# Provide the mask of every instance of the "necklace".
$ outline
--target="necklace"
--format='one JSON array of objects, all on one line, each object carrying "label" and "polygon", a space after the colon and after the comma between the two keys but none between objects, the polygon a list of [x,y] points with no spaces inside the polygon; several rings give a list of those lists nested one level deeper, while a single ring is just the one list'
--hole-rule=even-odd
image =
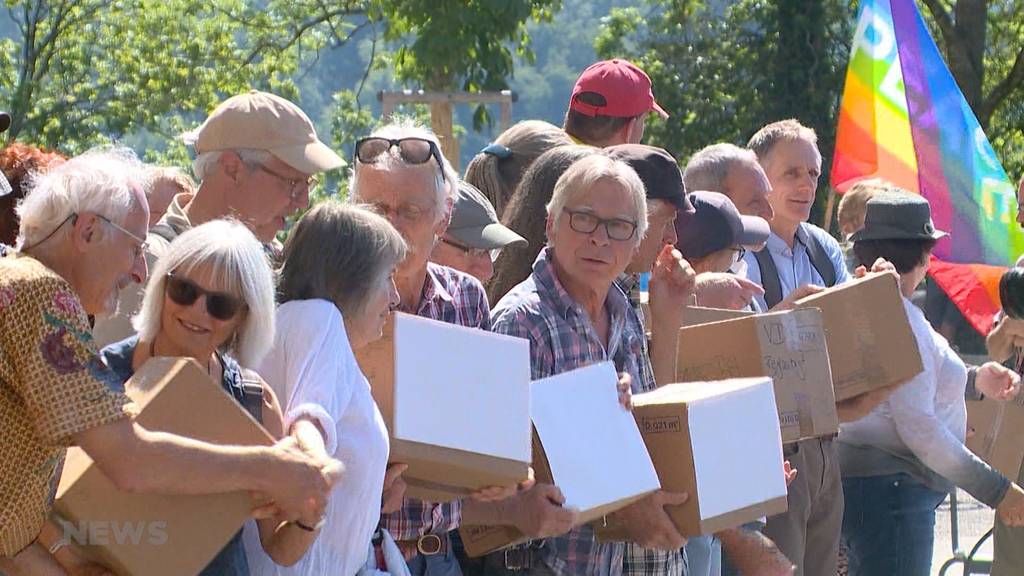
[{"label": "necklace", "polygon": [[[210,377],[216,381],[218,379],[215,375],[216,358],[216,354],[213,354],[208,361],[207,366],[207,372]],[[149,344],[149,354],[150,358],[158,357],[155,351],[155,339]]]}]

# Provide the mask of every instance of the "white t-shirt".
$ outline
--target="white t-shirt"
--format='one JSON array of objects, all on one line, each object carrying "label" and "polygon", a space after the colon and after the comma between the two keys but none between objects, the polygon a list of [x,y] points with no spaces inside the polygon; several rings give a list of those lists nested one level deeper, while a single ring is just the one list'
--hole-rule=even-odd
[{"label": "white t-shirt", "polygon": [[285,302],[277,311],[277,330],[274,347],[264,360],[258,371],[275,391],[283,407],[286,429],[299,417],[305,416],[317,420],[325,432],[327,451],[345,464],[345,474],[332,492],[320,535],[301,560],[290,568],[277,566],[262,549],[255,524],[251,521],[246,525],[245,542],[252,575],[353,576],[366,563],[371,537],[379,519],[383,481],[389,453],[388,437],[383,419],[371,395],[369,383],[359,368],[349,342],[341,315],[336,306],[324,299]]}]

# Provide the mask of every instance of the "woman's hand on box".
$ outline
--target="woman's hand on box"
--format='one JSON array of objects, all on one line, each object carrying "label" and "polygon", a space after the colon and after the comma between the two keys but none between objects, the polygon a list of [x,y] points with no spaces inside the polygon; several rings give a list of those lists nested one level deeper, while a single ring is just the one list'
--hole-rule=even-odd
[{"label": "woman's hand on box", "polygon": [[625,410],[630,411],[632,410],[632,378],[628,373],[622,372],[619,375],[619,379],[617,387],[619,403]]},{"label": "woman's hand on box", "polygon": [[565,500],[564,496],[558,487],[548,484],[536,484],[530,488],[518,494],[504,503],[505,510],[503,516],[514,526],[530,538],[539,539],[563,535],[575,527],[579,520],[578,511],[563,507]]},{"label": "woman's hand on box", "polygon": [[976,389],[987,397],[1003,401],[1009,400],[1015,397],[1020,389],[1021,377],[1013,371],[995,362],[987,362],[977,369],[975,383]]}]

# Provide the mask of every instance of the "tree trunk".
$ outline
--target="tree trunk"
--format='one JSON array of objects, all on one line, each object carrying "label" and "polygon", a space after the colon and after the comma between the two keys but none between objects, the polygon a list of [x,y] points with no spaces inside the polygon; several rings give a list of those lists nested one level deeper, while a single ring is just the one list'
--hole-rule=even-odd
[{"label": "tree trunk", "polygon": [[951,71],[969,105],[978,117],[983,129],[987,128],[991,113],[987,113],[985,118],[981,118],[984,106],[984,53],[986,42],[988,0],[958,0],[954,8],[956,40],[946,39],[947,57]]}]

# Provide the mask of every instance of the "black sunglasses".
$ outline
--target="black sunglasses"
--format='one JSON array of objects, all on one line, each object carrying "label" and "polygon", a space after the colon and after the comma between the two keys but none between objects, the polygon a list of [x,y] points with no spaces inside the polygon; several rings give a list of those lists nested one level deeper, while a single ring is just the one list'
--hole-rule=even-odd
[{"label": "black sunglasses", "polygon": [[392,139],[380,137],[366,137],[358,140],[355,146],[355,157],[358,162],[366,164],[373,163],[380,155],[385,153],[394,147],[398,147],[400,155],[404,162],[415,165],[426,163],[433,157],[439,167],[442,178],[446,180],[444,166],[439,148],[433,141],[424,138],[414,137],[409,137],[397,139]]},{"label": "black sunglasses", "polygon": [[230,294],[206,290],[190,280],[178,277],[172,273],[168,273],[166,279],[166,293],[171,300],[180,306],[190,306],[196,302],[200,296],[206,296],[206,311],[213,318],[223,321],[233,319],[245,305],[243,301]]}]

